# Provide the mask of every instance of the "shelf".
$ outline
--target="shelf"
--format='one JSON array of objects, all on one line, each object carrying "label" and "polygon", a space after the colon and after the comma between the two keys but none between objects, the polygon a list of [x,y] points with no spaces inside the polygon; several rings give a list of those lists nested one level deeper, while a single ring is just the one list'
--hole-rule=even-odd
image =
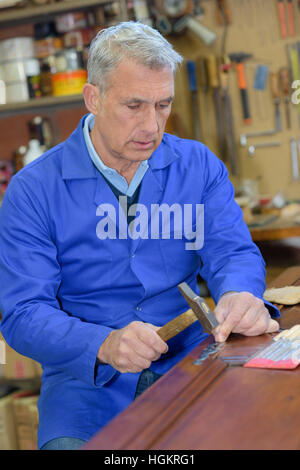
[{"label": "shelf", "polygon": [[53,107],[57,108],[61,108],[66,106],[71,107],[73,106],[84,105],[83,95],[79,94],[77,95],[71,95],[56,97],[46,97],[36,98],[25,102],[15,103],[11,103],[3,105],[0,105],[0,118],[11,114],[22,113],[27,113],[31,111],[35,111],[39,109]]},{"label": "shelf", "polygon": [[46,5],[41,5],[22,7],[12,7],[8,9],[0,10],[0,27],[5,27],[9,25],[31,20],[36,21],[49,21],[49,15],[54,16],[61,13],[69,11],[85,9],[92,7],[98,7],[102,5],[111,3],[112,0],[73,0],[69,1],[63,1]]}]

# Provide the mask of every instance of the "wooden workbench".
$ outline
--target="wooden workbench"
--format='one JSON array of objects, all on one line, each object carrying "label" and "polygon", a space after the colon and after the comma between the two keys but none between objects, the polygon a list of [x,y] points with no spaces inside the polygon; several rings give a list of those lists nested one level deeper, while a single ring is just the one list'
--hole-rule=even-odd
[{"label": "wooden workbench", "polygon": [[280,240],[293,237],[300,237],[300,224],[295,222],[291,219],[278,218],[278,219],[263,226],[253,228],[249,228],[253,241],[263,241]]},{"label": "wooden workbench", "polygon": [[[123,412],[114,419],[81,449],[127,450],[131,449],[182,450],[215,449],[300,449],[300,367],[290,371],[245,368],[241,366],[230,367],[221,358],[226,356],[251,354],[271,341],[272,335],[267,334],[257,337],[246,337],[233,334],[215,358],[209,357],[200,365],[193,364],[207,346],[213,343],[213,337],[209,338],[198,346],[180,362],[147,390]],[[300,285],[300,266],[287,269],[274,281],[268,287],[281,287],[287,285]],[[281,307],[281,327],[288,328],[300,322],[300,305],[290,307]]]}]

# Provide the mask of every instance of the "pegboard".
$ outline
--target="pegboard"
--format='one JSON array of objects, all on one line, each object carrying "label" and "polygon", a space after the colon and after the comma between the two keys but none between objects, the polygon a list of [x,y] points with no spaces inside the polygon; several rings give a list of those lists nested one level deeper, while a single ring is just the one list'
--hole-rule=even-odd
[{"label": "pegboard", "polygon": [[[300,199],[300,180],[292,180],[292,165],[290,145],[290,138],[300,139],[300,128],[297,106],[290,101],[291,129],[287,128],[284,101],[280,101],[280,111],[282,123],[282,131],[270,136],[263,136],[249,139],[249,144],[266,141],[281,141],[281,146],[257,149],[253,157],[249,157],[248,148],[239,145],[240,134],[275,129],[275,109],[272,96],[269,76],[265,91],[253,90],[255,72],[258,65],[267,65],[270,73],[277,72],[282,66],[288,66],[286,45],[300,41],[300,11],[297,0],[293,0],[295,32],[295,36],[282,39],[279,23],[277,0],[227,0],[231,16],[231,23],[227,29],[226,53],[241,52],[252,54],[252,58],[245,61],[246,78],[248,86],[249,104],[252,120],[251,125],[245,125],[243,121],[240,94],[237,84],[237,76],[234,67],[229,73],[229,89],[233,112],[235,137],[238,153],[238,175],[230,177],[236,188],[244,178],[258,179],[260,194],[273,196],[281,190],[288,199]],[[221,55],[221,51],[223,27],[218,24],[216,16],[216,2],[212,0],[200,2],[206,12],[201,22],[217,34],[217,39],[211,46],[207,46],[191,32],[187,31],[179,36],[169,36],[168,39],[179,53],[184,56],[185,61],[189,59],[196,60],[199,56],[206,57],[210,54]],[[185,64],[183,62],[176,77],[175,99],[172,112],[180,117],[182,132],[189,138],[193,138],[192,107]],[[221,158],[218,150],[215,115],[212,94],[204,95],[198,87],[198,102],[203,132],[203,142]],[[295,90],[291,88],[290,97]]]}]

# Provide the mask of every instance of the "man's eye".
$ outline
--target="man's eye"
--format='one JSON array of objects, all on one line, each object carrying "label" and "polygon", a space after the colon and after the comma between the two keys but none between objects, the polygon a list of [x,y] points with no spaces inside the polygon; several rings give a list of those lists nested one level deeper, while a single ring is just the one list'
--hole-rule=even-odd
[{"label": "man's eye", "polygon": [[127,105],[128,108],[134,110],[134,109],[138,109],[139,107],[139,105]]},{"label": "man's eye", "polygon": [[159,105],[160,109],[164,109],[169,107],[170,105],[170,103],[166,103],[168,104],[161,104]]}]

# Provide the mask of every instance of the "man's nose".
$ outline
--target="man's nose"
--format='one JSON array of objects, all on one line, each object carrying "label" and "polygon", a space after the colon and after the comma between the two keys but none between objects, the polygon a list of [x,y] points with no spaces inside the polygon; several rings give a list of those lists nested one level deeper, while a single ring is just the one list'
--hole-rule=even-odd
[{"label": "man's nose", "polygon": [[156,109],[154,108],[149,108],[145,114],[144,118],[143,127],[143,131],[152,136],[156,134],[157,134],[158,130],[159,130],[158,119],[158,114]]}]

